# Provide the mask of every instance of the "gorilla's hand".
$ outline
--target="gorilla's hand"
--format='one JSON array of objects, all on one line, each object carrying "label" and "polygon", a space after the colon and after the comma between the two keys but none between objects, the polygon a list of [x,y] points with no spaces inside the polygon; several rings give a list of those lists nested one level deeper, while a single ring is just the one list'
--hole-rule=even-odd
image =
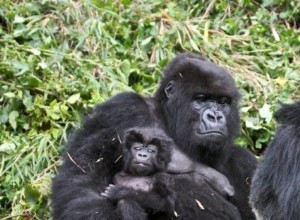
[{"label": "gorilla's hand", "polygon": [[101,195],[113,201],[117,201],[122,199],[131,195],[133,190],[130,189],[125,187],[112,184],[109,184],[109,186],[107,186],[105,190]]},{"label": "gorilla's hand", "polygon": [[227,196],[232,197],[235,192],[233,186],[229,182],[226,176],[222,174],[216,170],[204,164],[197,163],[191,159],[177,148],[173,146],[172,150],[172,154],[171,161],[168,165],[167,169],[169,173],[173,174],[181,178],[192,178],[192,180],[200,184],[201,182],[205,181],[218,192],[222,194],[223,196]]},{"label": "gorilla's hand", "polygon": [[204,179],[205,180],[216,190],[224,196],[227,196],[232,197],[235,193],[233,186],[230,183],[227,177],[214,169],[202,164],[195,163],[194,178],[196,182]]}]

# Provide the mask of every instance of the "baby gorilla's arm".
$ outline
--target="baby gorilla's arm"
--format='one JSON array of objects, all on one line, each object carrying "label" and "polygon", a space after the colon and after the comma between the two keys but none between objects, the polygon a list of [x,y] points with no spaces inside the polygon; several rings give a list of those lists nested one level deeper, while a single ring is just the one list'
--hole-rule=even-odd
[{"label": "baby gorilla's arm", "polygon": [[141,177],[127,176],[123,174],[121,175],[117,175],[116,179],[116,185],[110,184],[101,195],[115,202],[122,200],[130,201],[134,201],[140,205],[143,209],[150,210],[153,212],[171,212],[175,209],[171,208],[174,207],[174,194],[169,185],[169,179],[166,174],[157,174],[151,177],[152,182],[148,181],[150,177]]}]

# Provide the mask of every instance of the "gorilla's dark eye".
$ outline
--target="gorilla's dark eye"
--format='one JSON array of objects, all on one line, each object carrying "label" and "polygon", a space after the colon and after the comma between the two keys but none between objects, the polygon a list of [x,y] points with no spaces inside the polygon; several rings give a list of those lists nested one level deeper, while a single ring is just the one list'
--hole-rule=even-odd
[{"label": "gorilla's dark eye", "polygon": [[218,103],[221,104],[230,104],[231,102],[231,100],[227,97],[221,97],[218,99]]},{"label": "gorilla's dark eye", "polygon": [[195,99],[196,99],[196,101],[202,102],[207,100],[208,97],[204,94],[198,94]]},{"label": "gorilla's dark eye", "polygon": [[155,153],[156,151],[152,149],[151,149],[146,150],[150,153]]},{"label": "gorilla's dark eye", "polygon": [[149,144],[147,150],[147,152],[154,154],[156,153],[158,149],[157,146],[153,145],[154,144]]},{"label": "gorilla's dark eye", "polygon": [[134,147],[134,150],[140,151],[141,149],[141,147]]}]

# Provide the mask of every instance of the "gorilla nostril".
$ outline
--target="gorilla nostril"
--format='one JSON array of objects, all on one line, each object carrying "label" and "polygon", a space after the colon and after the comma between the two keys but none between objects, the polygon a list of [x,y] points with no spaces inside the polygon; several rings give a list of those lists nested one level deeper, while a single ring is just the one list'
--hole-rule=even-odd
[{"label": "gorilla nostril", "polygon": [[208,113],[207,115],[207,119],[210,121],[215,122],[216,121],[216,117],[212,114]]}]

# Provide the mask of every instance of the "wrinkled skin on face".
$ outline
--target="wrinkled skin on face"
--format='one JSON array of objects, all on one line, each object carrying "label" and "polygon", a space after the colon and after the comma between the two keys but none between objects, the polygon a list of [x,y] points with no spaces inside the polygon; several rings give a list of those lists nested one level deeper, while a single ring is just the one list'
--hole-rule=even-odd
[{"label": "wrinkled skin on face", "polygon": [[196,138],[203,139],[208,138],[212,140],[215,139],[219,142],[223,142],[226,138],[228,134],[226,117],[229,113],[231,99],[223,96],[215,98],[205,94],[198,94],[195,99],[191,102],[192,109],[199,117],[198,122],[194,123],[193,129],[195,132]]}]

